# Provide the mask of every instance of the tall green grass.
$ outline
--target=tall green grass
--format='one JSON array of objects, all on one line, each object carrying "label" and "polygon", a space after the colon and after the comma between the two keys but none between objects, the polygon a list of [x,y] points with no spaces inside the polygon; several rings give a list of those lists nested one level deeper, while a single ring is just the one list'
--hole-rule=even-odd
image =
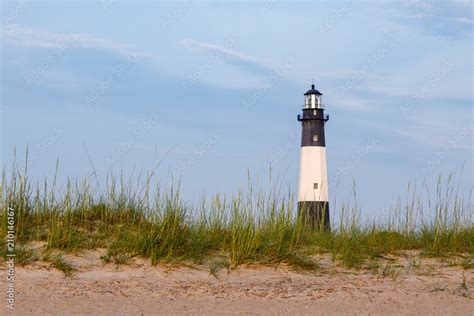
[{"label": "tall green grass", "polygon": [[7,207],[12,207],[15,213],[17,252],[24,253],[27,245],[33,241],[44,241],[49,249],[69,253],[84,249],[107,248],[107,255],[102,259],[120,264],[135,256],[149,258],[153,264],[166,263],[193,262],[197,263],[212,262],[231,268],[247,263],[277,264],[282,263],[305,269],[316,268],[312,255],[328,253],[348,268],[362,268],[367,262],[388,254],[395,254],[408,250],[418,250],[426,256],[463,256],[472,261],[474,249],[473,207],[470,196],[462,196],[453,177],[439,178],[432,193],[426,184],[419,189],[409,186],[406,199],[398,201],[379,222],[362,223],[360,209],[355,200],[331,208],[336,211],[331,231],[307,228],[296,214],[295,201],[291,193],[283,195],[278,189],[266,193],[262,190],[255,190],[251,184],[247,191],[240,191],[233,197],[218,196],[194,206],[186,204],[180,197],[179,186],[164,192],[152,183],[152,174],[135,181],[110,175],[106,179],[106,186],[102,191],[87,180],[78,181],[68,180],[64,188],[58,188],[57,173],[51,181],[33,184],[28,177],[28,170],[19,170],[15,164],[10,170],[3,169],[1,183],[0,237],[5,239],[7,232]]}]

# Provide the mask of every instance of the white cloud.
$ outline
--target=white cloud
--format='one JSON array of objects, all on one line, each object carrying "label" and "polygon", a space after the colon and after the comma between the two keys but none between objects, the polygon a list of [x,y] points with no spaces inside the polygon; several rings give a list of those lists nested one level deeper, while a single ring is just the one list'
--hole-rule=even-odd
[{"label": "white cloud", "polygon": [[0,36],[3,42],[14,45],[29,48],[52,49],[63,49],[69,46],[74,46],[82,48],[109,50],[126,57],[133,56],[137,58],[156,58],[158,56],[137,51],[129,46],[110,40],[83,33],[58,33],[49,31],[44,29],[29,27],[25,27],[14,24],[10,24],[0,29]]},{"label": "white cloud", "polygon": [[469,17],[457,17],[452,19],[455,19],[453,20],[460,23],[465,24],[473,25],[474,23],[474,19]]},{"label": "white cloud", "polygon": [[242,53],[231,49],[234,43],[235,39],[231,38],[227,38],[225,45],[221,45],[203,42],[192,39],[184,39],[180,41],[180,44],[188,48],[196,50],[203,50],[213,52],[226,57],[236,60],[256,65],[260,67],[267,68],[271,69],[266,63],[255,57],[248,55]]},{"label": "white cloud", "polygon": [[470,121],[459,120],[455,122],[440,124],[437,116],[431,117],[423,114],[422,118],[418,116],[414,116],[414,118],[407,121],[398,121],[397,123],[389,124],[377,122],[366,122],[361,125],[386,132],[409,140],[415,145],[433,149],[444,149],[448,148],[454,150],[471,150],[471,146],[468,144],[473,131],[474,123]]},{"label": "white cloud", "polygon": [[[401,23],[403,26],[407,26],[407,21],[418,22],[410,26],[413,29],[421,26],[430,28],[431,30],[433,21],[440,22],[448,24],[450,29],[457,29],[456,32],[469,31],[466,27],[472,26],[474,24],[474,20],[472,14],[472,1],[447,0],[441,1],[424,1],[400,2],[398,1],[394,2],[390,8],[395,12],[395,17],[401,19]],[[419,22],[425,19],[430,19],[430,24],[424,25]]]},{"label": "white cloud", "polygon": [[[356,112],[361,112],[370,111],[375,108],[368,100],[357,97],[349,96],[339,96],[336,92],[332,97],[331,95],[330,107],[341,108],[339,109]],[[323,103],[324,105],[324,100]]]}]

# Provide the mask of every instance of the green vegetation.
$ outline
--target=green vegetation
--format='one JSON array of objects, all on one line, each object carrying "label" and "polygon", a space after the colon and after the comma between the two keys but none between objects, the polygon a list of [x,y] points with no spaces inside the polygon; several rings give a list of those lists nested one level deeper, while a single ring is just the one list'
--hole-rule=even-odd
[{"label": "green vegetation", "polygon": [[52,258],[52,263],[55,268],[61,271],[67,276],[71,275],[73,273],[74,269],[72,265],[70,264],[65,260],[63,255],[56,255],[56,256]]},{"label": "green vegetation", "polygon": [[[179,189],[162,192],[159,187],[151,189],[151,174],[135,184],[122,178],[108,177],[106,190],[100,190],[88,181],[76,182],[68,181],[64,188],[58,188],[56,175],[52,181],[34,185],[29,180],[27,170],[19,171],[15,165],[10,172],[3,171],[0,187],[1,201],[0,224],[0,238],[7,239],[7,211],[10,206],[15,213],[16,247],[21,263],[30,263],[40,258],[24,248],[33,241],[45,242],[48,250],[70,253],[83,249],[107,248],[103,261],[121,264],[135,256],[149,258],[153,264],[189,262],[209,264],[212,274],[223,268],[228,270],[245,263],[278,264],[283,263],[299,269],[315,269],[319,266],[312,256],[316,254],[330,253],[334,259],[349,268],[381,269],[382,274],[393,277],[396,273],[392,265],[379,265],[376,260],[390,254],[398,254],[408,250],[419,250],[423,256],[434,256],[464,258],[456,263],[467,269],[472,269],[474,242],[473,207],[470,196],[464,197],[459,194],[459,186],[454,183],[453,177],[440,178],[433,193],[425,184],[420,190],[408,187],[407,201],[394,204],[380,223],[363,224],[360,220],[360,209],[353,200],[331,208],[338,213],[331,231],[307,228],[295,214],[295,202],[291,194],[281,195],[278,190],[265,194],[249,185],[248,192],[241,192],[230,198],[216,196],[209,202],[203,201],[196,207],[186,205],[180,198]],[[53,265],[68,274],[73,270],[61,255],[51,258]],[[413,268],[421,263],[415,258],[410,258]],[[5,256],[7,250],[1,249],[1,255]]]}]

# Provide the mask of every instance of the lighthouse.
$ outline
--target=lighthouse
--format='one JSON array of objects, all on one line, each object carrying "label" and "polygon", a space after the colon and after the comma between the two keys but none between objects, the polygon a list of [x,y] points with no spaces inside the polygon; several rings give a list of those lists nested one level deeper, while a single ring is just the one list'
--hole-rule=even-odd
[{"label": "lighthouse", "polygon": [[302,128],[300,159],[299,187],[298,196],[298,211],[305,224],[315,227],[330,228],[329,206],[328,199],[328,183],[325,142],[325,132],[324,128],[326,123],[329,119],[329,115],[324,115],[324,108],[322,102],[322,94],[312,84],[311,89],[304,94],[304,103],[302,113],[297,116],[299,122],[301,122]]}]

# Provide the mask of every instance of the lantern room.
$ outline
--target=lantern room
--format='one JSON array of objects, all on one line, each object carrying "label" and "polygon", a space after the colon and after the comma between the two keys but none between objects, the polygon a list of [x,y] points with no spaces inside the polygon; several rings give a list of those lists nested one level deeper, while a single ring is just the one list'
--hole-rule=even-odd
[{"label": "lantern room", "polygon": [[305,98],[304,109],[322,109],[323,107],[321,102],[321,98],[322,94],[316,89],[315,88],[315,84],[311,85],[311,89],[309,90],[304,94]]}]

